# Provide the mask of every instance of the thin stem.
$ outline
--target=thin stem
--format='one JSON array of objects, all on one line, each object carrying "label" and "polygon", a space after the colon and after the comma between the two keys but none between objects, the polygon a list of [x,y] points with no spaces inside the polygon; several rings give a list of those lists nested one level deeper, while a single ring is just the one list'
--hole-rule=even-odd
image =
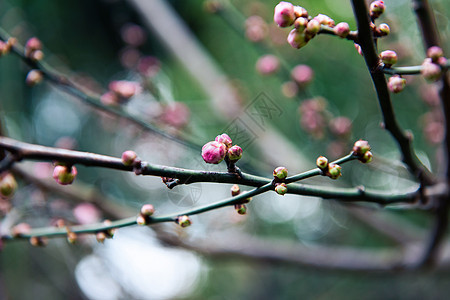
[{"label": "thin stem", "polygon": [[[422,69],[422,65],[418,65],[420,66],[412,66],[398,67],[394,67],[386,68],[388,67],[383,67],[382,71],[387,74],[394,75],[413,75],[420,74]],[[445,70],[449,68],[450,68],[450,61],[448,61],[445,66],[440,66]]]}]

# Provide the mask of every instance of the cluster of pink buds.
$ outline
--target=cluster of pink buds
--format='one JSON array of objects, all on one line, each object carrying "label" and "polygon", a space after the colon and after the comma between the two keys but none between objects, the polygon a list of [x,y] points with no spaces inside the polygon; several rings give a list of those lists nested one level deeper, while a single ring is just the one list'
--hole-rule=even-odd
[{"label": "cluster of pink buds", "polygon": [[152,204],[146,204],[141,207],[140,213],[137,218],[135,222],[139,225],[146,225],[150,223],[150,219],[153,214],[154,214],[155,210]]},{"label": "cluster of pink buds", "polygon": [[437,46],[432,46],[427,51],[427,57],[422,64],[421,74],[423,75],[426,80],[431,81],[438,81],[442,74],[442,67],[446,65],[447,59],[443,55],[443,50]]},{"label": "cluster of pink buds", "polygon": [[[109,239],[113,238],[115,233],[116,229],[108,229],[106,230],[100,231],[96,233],[96,238],[99,243],[102,243],[106,240],[104,239]],[[109,226],[113,223],[109,220],[104,220],[103,223],[105,226]]]},{"label": "cluster of pink buds", "polygon": [[13,37],[11,37],[5,42],[0,40],[0,57],[9,53],[12,47],[17,43],[17,39]]},{"label": "cluster of pink buds", "polygon": [[284,195],[288,192],[287,186],[285,182],[286,177],[287,179],[288,172],[287,168],[283,167],[278,167],[274,169],[273,174],[274,178],[273,180],[274,190],[280,195]]},{"label": "cluster of pink buds", "polygon": [[11,173],[7,172],[5,172],[0,174],[0,198],[9,198],[13,196],[18,186],[16,181],[14,177]]},{"label": "cluster of pink buds", "polygon": [[24,53],[26,57],[32,60],[37,61],[42,60],[44,56],[43,52],[42,51],[42,45],[41,41],[37,38],[36,37],[32,37],[27,41],[24,49],[25,53]]},{"label": "cluster of pink buds", "polygon": [[337,179],[341,176],[342,176],[341,168],[338,164],[330,163],[329,162],[327,158],[323,156],[319,156],[316,161],[316,164],[318,168],[322,171],[322,175],[330,177],[332,179]]},{"label": "cluster of pink buds", "polygon": [[75,179],[77,175],[77,170],[75,166],[69,166],[59,164],[55,166],[53,173],[53,177],[56,181],[58,183],[62,185],[67,185],[72,184]]},{"label": "cluster of pink buds", "polygon": [[280,27],[288,27],[293,25],[294,27],[290,32],[287,39],[289,44],[294,48],[298,49],[306,45],[320,30],[322,26],[327,26],[333,28],[334,34],[342,38],[348,37],[350,29],[348,24],[344,22],[340,23],[335,26],[334,20],[327,16],[322,14],[319,14],[314,17],[310,16],[305,8],[299,6],[295,6],[288,2],[281,1],[275,8],[274,13],[274,22]]},{"label": "cluster of pink buds", "polygon": [[108,105],[117,105],[124,104],[128,102],[130,98],[137,94],[141,92],[141,87],[138,83],[129,81],[122,80],[118,81],[114,81],[110,82],[109,87],[109,91],[102,95],[100,100],[103,104]]},{"label": "cluster of pink buds", "polygon": [[373,155],[371,151],[370,152],[371,148],[368,142],[364,140],[359,140],[354,143],[354,145],[352,151],[352,155],[357,156],[360,161],[364,163],[368,163],[372,161]]},{"label": "cluster of pink buds", "polygon": [[217,136],[214,141],[209,142],[205,144],[202,148],[202,157],[206,163],[213,164],[217,164],[225,159],[229,163],[235,163],[242,157],[243,151],[241,147],[237,145],[232,146],[232,141],[230,137],[225,133]]}]

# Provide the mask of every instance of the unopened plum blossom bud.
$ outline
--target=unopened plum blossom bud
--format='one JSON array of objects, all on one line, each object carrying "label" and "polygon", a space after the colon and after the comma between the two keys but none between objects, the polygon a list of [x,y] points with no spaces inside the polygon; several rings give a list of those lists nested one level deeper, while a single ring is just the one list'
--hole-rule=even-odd
[{"label": "unopened plum blossom bud", "polygon": [[78,238],[77,234],[76,234],[73,232],[68,232],[67,235],[67,241],[71,244],[75,244]]},{"label": "unopened plum blossom bud", "polygon": [[43,74],[40,70],[36,70],[34,69],[29,71],[26,77],[26,82],[29,86],[33,86],[38,84],[42,82],[43,80]]},{"label": "unopened plum blossom bud", "polygon": [[120,99],[123,102],[127,100],[139,92],[141,88],[140,87],[138,83],[129,81],[121,80],[117,81],[114,81],[110,82],[109,86],[109,90],[115,93]]},{"label": "unopened plum blossom bud", "polygon": [[99,243],[103,243],[105,241],[106,237],[106,236],[105,232],[99,232],[97,233],[96,234],[96,238]]},{"label": "unopened plum blossom bud", "polygon": [[342,23],[338,23],[333,29],[334,33],[338,36],[342,38],[343,38],[347,37],[350,32],[350,29],[348,23],[344,22],[340,22]]},{"label": "unopened plum blossom bud", "polygon": [[48,242],[47,238],[43,237],[38,237],[34,236],[30,238],[30,244],[35,247],[42,247],[46,246]]},{"label": "unopened plum blossom bud", "polygon": [[319,156],[316,161],[316,164],[318,168],[322,169],[326,169],[328,166],[328,160],[327,158],[323,156]]},{"label": "unopened plum blossom bud", "polygon": [[33,52],[38,50],[42,50],[42,45],[41,41],[37,38],[36,37],[32,37],[26,42],[24,50],[25,50],[25,56],[29,58]]},{"label": "unopened plum blossom bud", "polygon": [[308,84],[312,81],[314,74],[314,72],[311,67],[307,66],[309,65],[300,64],[293,68],[291,72],[291,76],[294,81],[300,86],[304,86]]},{"label": "unopened plum blossom bud", "polygon": [[263,75],[267,75],[275,73],[279,69],[280,65],[280,63],[277,57],[273,55],[265,55],[261,57],[257,61],[256,65],[256,69],[259,73]]},{"label": "unopened plum blossom bud", "polygon": [[0,41],[0,58],[3,55],[7,54],[9,51],[7,44],[8,43],[6,43],[2,41]]},{"label": "unopened plum blossom bud", "polygon": [[440,78],[442,73],[440,68],[438,64],[432,63],[430,58],[426,58],[422,65],[421,73],[424,78],[429,81],[436,81]]},{"label": "unopened plum blossom bud", "polygon": [[373,18],[378,18],[385,10],[385,6],[384,1],[375,1],[370,4],[370,10],[369,8],[370,13],[370,16]]},{"label": "unopened plum blossom bud", "polygon": [[304,31],[306,28],[308,23],[308,19],[304,17],[300,17],[295,20],[294,25],[295,29],[296,29],[300,32]]},{"label": "unopened plum blossom bud", "polygon": [[328,173],[328,177],[330,177],[332,179],[337,179],[342,175],[341,172],[341,167],[339,165],[335,164],[329,164]]},{"label": "unopened plum blossom bud", "polygon": [[380,53],[380,57],[383,63],[387,66],[391,66],[397,63],[398,58],[396,52],[391,50],[387,50]]},{"label": "unopened plum blossom bud", "polygon": [[145,216],[144,216],[141,214],[140,213],[136,219],[136,223],[141,226],[143,226],[147,224]]},{"label": "unopened plum blossom bud", "polygon": [[12,196],[15,192],[17,188],[17,183],[14,177],[11,173],[3,173],[5,174],[0,174],[0,195],[3,197],[8,197]]},{"label": "unopened plum blossom bud", "polygon": [[233,197],[239,195],[240,193],[240,189],[239,185],[235,184],[231,187],[231,194]]},{"label": "unopened plum blossom bud", "polygon": [[130,150],[128,150],[123,152],[121,158],[122,162],[125,166],[129,166],[133,165],[137,157],[137,155],[134,151]]},{"label": "unopened plum blossom bud", "polygon": [[72,184],[77,174],[77,170],[75,166],[72,166],[69,171],[67,166],[60,165],[56,165],[53,172],[53,177],[59,184],[64,185]]},{"label": "unopened plum blossom bud", "polygon": [[288,175],[288,171],[287,168],[283,167],[278,167],[274,169],[273,174],[274,177],[280,180],[284,180]]},{"label": "unopened plum blossom bud", "polygon": [[183,228],[190,226],[192,223],[192,222],[188,216],[186,215],[182,215],[184,216],[179,216],[176,220],[177,224],[178,224]]},{"label": "unopened plum blossom bud", "polygon": [[12,228],[11,233],[13,237],[19,237],[21,236],[30,234],[31,230],[31,226],[29,224],[25,223],[19,223]]},{"label": "unopened plum blossom bud", "polygon": [[276,6],[274,10],[274,20],[276,24],[280,27],[287,27],[293,24],[294,20],[295,20],[294,7],[291,3],[283,1],[276,5]]},{"label": "unopened plum blossom bud", "polygon": [[229,149],[227,154],[230,161],[236,161],[240,159],[242,157],[243,151],[241,147],[237,145],[234,145]]},{"label": "unopened plum blossom bud", "polygon": [[215,139],[215,141],[221,143],[225,145],[228,150],[232,145],[232,141],[230,137],[225,133],[224,133],[220,135],[218,135]]},{"label": "unopened plum blossom bud", "polygon": [[440,47],[436,46],[431,46],[433,47],[428,48],[427,53],[427,57],[430,58],[431,58],[432,62],[437,62],[439,58],[443,56],[443,51]]},{"label": "unopened plum blossom bud", "polygon": [[237,213],[241,215],[245,215],[247,212],[247,208],[245,204],[236,204],[234,205],[236,212],[237,210]]},{"label": "unopened plum blossom bud", "polygon": [[227,151],[225,145],[222,143],[215,141],[211,141],[213,142],[209,142],[202,147],[202,157],[206,163],[215,164],[217,164],[221,162],[225,157]]},{"label": "unopened plum blossom bud", "polygon": [[42,60],[44,58],[44,54],[43,51],[39,50],[36,50],[32,52],[29,57],[31,60],[38,61]]},{"label": "unopened plum blossom bud", "polygon": [[359,160],[364,163],[368,163],[372,161],[373,156],[372,152],[368,151],[359,159]]},{"label": "unopened plum blossom bud", "polygon": [[377,31],[380,36],[385,36],[389,34],[390,32],[390,28],[387,23],[383,23],[378,26]]},{"label": "unopened plum blossom bud", "polygon": [[308,13],[306,9],[300,6],[294,6],[294,13],[296,18],[300,18],[301,17],[306,18],[308,17]]},{"label": "unopened plum blossom bud", "polygon": [[398,93],[402,91],[406,85],[406,80],[403,78],[397,75],[396,75],[389,77],[388,86],[389,90],[394,93]]},{"label": "unopened plum blossom bud", "polygon": [[307,33],[313,36],[319,32],[320,28],[320,23],[317,19],[313,19],[309,21],[306,27],[306,29]]},{"label": "unopened plum blossom bud", "polygon": [[371,150],[371,148],[368,142],[364,140],[359,140],[355,142],[352,150],[354,155],[361,157],[367,152]]},{"label": "unopened plum blossom bud", "polygon": [[109,91],[105,93],[100,97],[100,99],[101,103],[108,106],[115,106],[119,104],[119,97],[113,92]]},{"label": "unopened plum blossom bud", "polygon": [[294,48],[299,49],[303,47],[308,43],[309,39],[310,38],[307,38],[304,32],[301,32],[296,29],[292,29],[294,30],[291,30],[287,38],[288,43]]},{"label": "unopened plum blossom bud", "polygon": [[153,205],[149,204],[146,204],[142,206],[140,211],[142,215],[146,216],[150,216],[154,214],[155,210]]},{"label": "unopened plum blossom bud", "polygon": [[288,189],[285,183],[280,183],[275,186],[275,191],[280,195],[285,195],[287,193]]},{"label": "unopened plum blossom bud", "polygon": [[325,25],[332,27],[336,26],[335,25],[335,23],[333,19],[326,15],[323,14],[319,14],[312,19],[316,19],[320,24]]}]

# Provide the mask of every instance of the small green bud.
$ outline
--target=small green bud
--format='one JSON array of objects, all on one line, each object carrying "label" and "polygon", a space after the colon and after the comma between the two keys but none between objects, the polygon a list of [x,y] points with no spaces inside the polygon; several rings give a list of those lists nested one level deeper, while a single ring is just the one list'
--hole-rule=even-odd
[{"label": "small green bud", "polygon": [[329,164],[328,175],[331,179],[337,179],[342,175],[341,172],[341,167],[339,165],[335,164]]},{"label": "small green bud", "polygon": [[387,50],[380,53],[380,57],[383,63],[387,66],[391,66],[398,62],[398,58],[396,52],[391,50]]},{"label": "small green bud", "polygon": [[190,226],[192,223],[192,221],[190,219],[187,215],[182,215],[184,216],[180,216],[176,219],[176,223],[178,224],[183,228]]},{"label": "small green bud", "polygon": [[147,225],[147,222],[145,216],[144,216],[141,214],[139,214],[136,220],[136,223],[141,226]]},{"label": "small green bud", "polygon": [[275,191],[280,195],[284,195],[286,194],[288,190],[286,184],[284,183],[280,183],[275,186]]},{"label": "small green bud", "polygon": [[288,173],[288,172],[287,168],[283,167],[276,167],[273,172],[273,176],[279,179],[279,180],[283,180],[287,177]]},{"label": "small green bud", "polygon": [[322,169],[326,169],[328,165],[328,160],[327,158],[323,156],[319,156],[316,161],[316,164],[318,168]]},{"label": "small green bud", "polygon": [[5,173],[2,175],[0,175],[0,195],[4,197],[8,197],[12,196],[15,192],[18,186],[16,181],[13,175],[9,173]]},{"label": "small green bud", "polygon": [[358,156],[361,157],[366,153],[366,152],[371,150],[371,148],[368,142],[364,140],[359,140],[354,143],[353,152],[353,154]]},{"label": "small green bud", "polygon": [[383,23],[378,26],[377,31],[380,36],[387,36],[390,32],[390,28],[387,23]]},{"label": "small green bud", "polygon": [[104,242],[106,238],[106,234],[103,232],[99,232],[95,234],[97,235],[96,236],[97,242],[102,243]]},{"label": "small green bud", "polygon": [[239,185],[235,184],[231,187],[231,194],[233,197],[239,195],[240,193],[240,189]]},{"label": "small green bud", "polygon": [[68,232],[67,235],[67,241],[71,244],[75,244],[78,238],[77,234],[76,234],[73,232]]},{"label": "small green bud", "polygon": [[359,160],[364,163],[368,163],[372,161],[373,157],[373,156],[372,152],[368,151],[359,159]]},{"label": "small green bud", "polygon": [[237,210],[237,213],[241,215],[245,215],[247,212],[247,208],[245,204],[235,204],[235,207],[234,205],[236,212]]}]

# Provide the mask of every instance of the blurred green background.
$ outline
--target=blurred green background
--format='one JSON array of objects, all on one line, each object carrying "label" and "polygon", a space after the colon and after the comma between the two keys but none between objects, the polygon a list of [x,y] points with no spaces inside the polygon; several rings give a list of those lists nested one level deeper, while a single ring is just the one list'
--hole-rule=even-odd
[{"label": "blurred green background", "polygon": [[[136,8],[131,1],[111,0],[79,1],[23,1],[0,2],[0,25],[23,45],[29,37],[36,36],[43,42],[46,62],[97,93],[103,94],[112,80],[145,81],[147,88],[125,105],[124,110],[200,147],[217,135],[239,123],[247,132],[244,137],[230,137],[245,145],[242,168],[247,172],[269,177],[274,167],[284,163],[293,174],[314,166],[316,157],[322,154],[335,158],[349,151],[354,140],[363,138],[369,141],[375,155],[374,163],[368,166],[355,163],[345,165],[342,178],[336,183],[322,178],[306,181],[314,185],[363,186],[384,190],[399,190],[416,185],[398,162],[399,154],[394,141],[379,125],[382,120],[373,88],[363,58],[357,53],[352,42],[321,34],[300,50],[293,49],[284,41],[290,29],[278,29],[273,23],[273,8],[278,1],[232,1],[223,3],[223,9],[216,13],[202,0],[178,1],[161,1],[174,19],[159,20],[170,26],[151,26],[143,11]],[[11,299],[244,299],[329,299],[444,299],[449,290],[447,275],[429,273],[390,275],[320,271],[287,264],[249,263],[243,260],[219,259],[184,251],[162,248],[149,228],[120,230],[115,238],[102,245],[88,238],[74,247],[63,240],[51,240],[47,248],[37,249],[22,241],[5,245],[0,255],[0,297]],[[151,133],[147,133],[126,122],[109,118],[47,83],[32,87],[25,86],[25,78],[29,68],[15,55],[0,57],[0,114],[7,135],[23,141],[53,146],[69,140],[76,150],[119,156],[124,150],[133,149],[144,159],[154,163],[208,170],[224,170],[223,166],[207,167],[200,159],[200,148],[195,151]],[[343,206],[332,201],[296,196],[282,198],[271,194],[257,197],[249,206],[248,217],[235,216],[232,208],[194,217],[194,226],[181,233],[174,226],[167,229],[182,235],[207,238],[223,231],[239,231],[266,238],[283,238],[307,245],[351,246],[374,249],[393,246],[392,242],[356,218]],[[152,202],[160,213],[176,211],[188,206],[204,204],[228,197],[229,185],[199,184],[168,191],[158,178],[143,178],[110,170],[90,169],[80,166],[75,189],[93,188],[133,215],[142,204]],[[439,134],[426,128],[427,112],[436,111],[436,107],[428,105],[421,95],[428,84],[420,77],[408,77],[406,90],[391,97],[400,125],[414,134],[414,145],[421,160],[436,173],[440,172],[439,140],[429,138]],[[392,34],[379,41],[379,50],[396,50],[400,58],[399,65],[420,65],[424,57],[424,51],[410,1],[385,1],[387,9],[380,21],[390,24]],[[72,210],[79,204],[51,192],[41,192],[32,184],[21,179],[20,189],[11,203],[20,222],[25,221],[35,226],[49,226],[54,219],[61,218],[77,222]],[[337,22],[348,22],[351,29],[356,29],[349,1],[316,0],[293,3],[305,7],[311,15],[327,14]],[[300,122],[299,105],[316,97],[327,99],[321,134],[311,134]],[[290,79],[290,72],[297,64],[307,64],[314,72],[314,79],[291,96],[281,90]],[[429,214],[399,210],[385,209],[389,217],[397,218],[420,230],[416,237],[423,238],[422,231],[430,226]],[[184,126],[173,126],[160,117],[173,103],[184,103],[189,109],[189,123]],[[441,36],[448,54],[449,28],[447,0],[431,1],[436,13]],[[143,56],[154,56],[161,62],[157,75],[144,78],[136,71],[136,60]],[[255,68],[256,61],[265,54],[277,55],[282,67],[275,74],[263,76]],[[252,16],[260,16],[265,22],[263,40],[253,43],[246,35],[246,19]],[[195,54],[208,62],[208,66],[200,64],[193,70],[186,67],[198,59],[187,45],[185,49],[170,49],[166,40],[188,39],[200,51]],[[329,129],[328,121],[339,116],[347,117],[353,126],[350,133],[340,136]],[[228,89],[213,85],[206,88],[201,82],[211,68]],[[248,117],[263,100],[275,113],[252,119]],[[28,172],[43,177],[45,166],[26,164]],[[172,33],[181,27],[193,35],[177,36]]]}]

